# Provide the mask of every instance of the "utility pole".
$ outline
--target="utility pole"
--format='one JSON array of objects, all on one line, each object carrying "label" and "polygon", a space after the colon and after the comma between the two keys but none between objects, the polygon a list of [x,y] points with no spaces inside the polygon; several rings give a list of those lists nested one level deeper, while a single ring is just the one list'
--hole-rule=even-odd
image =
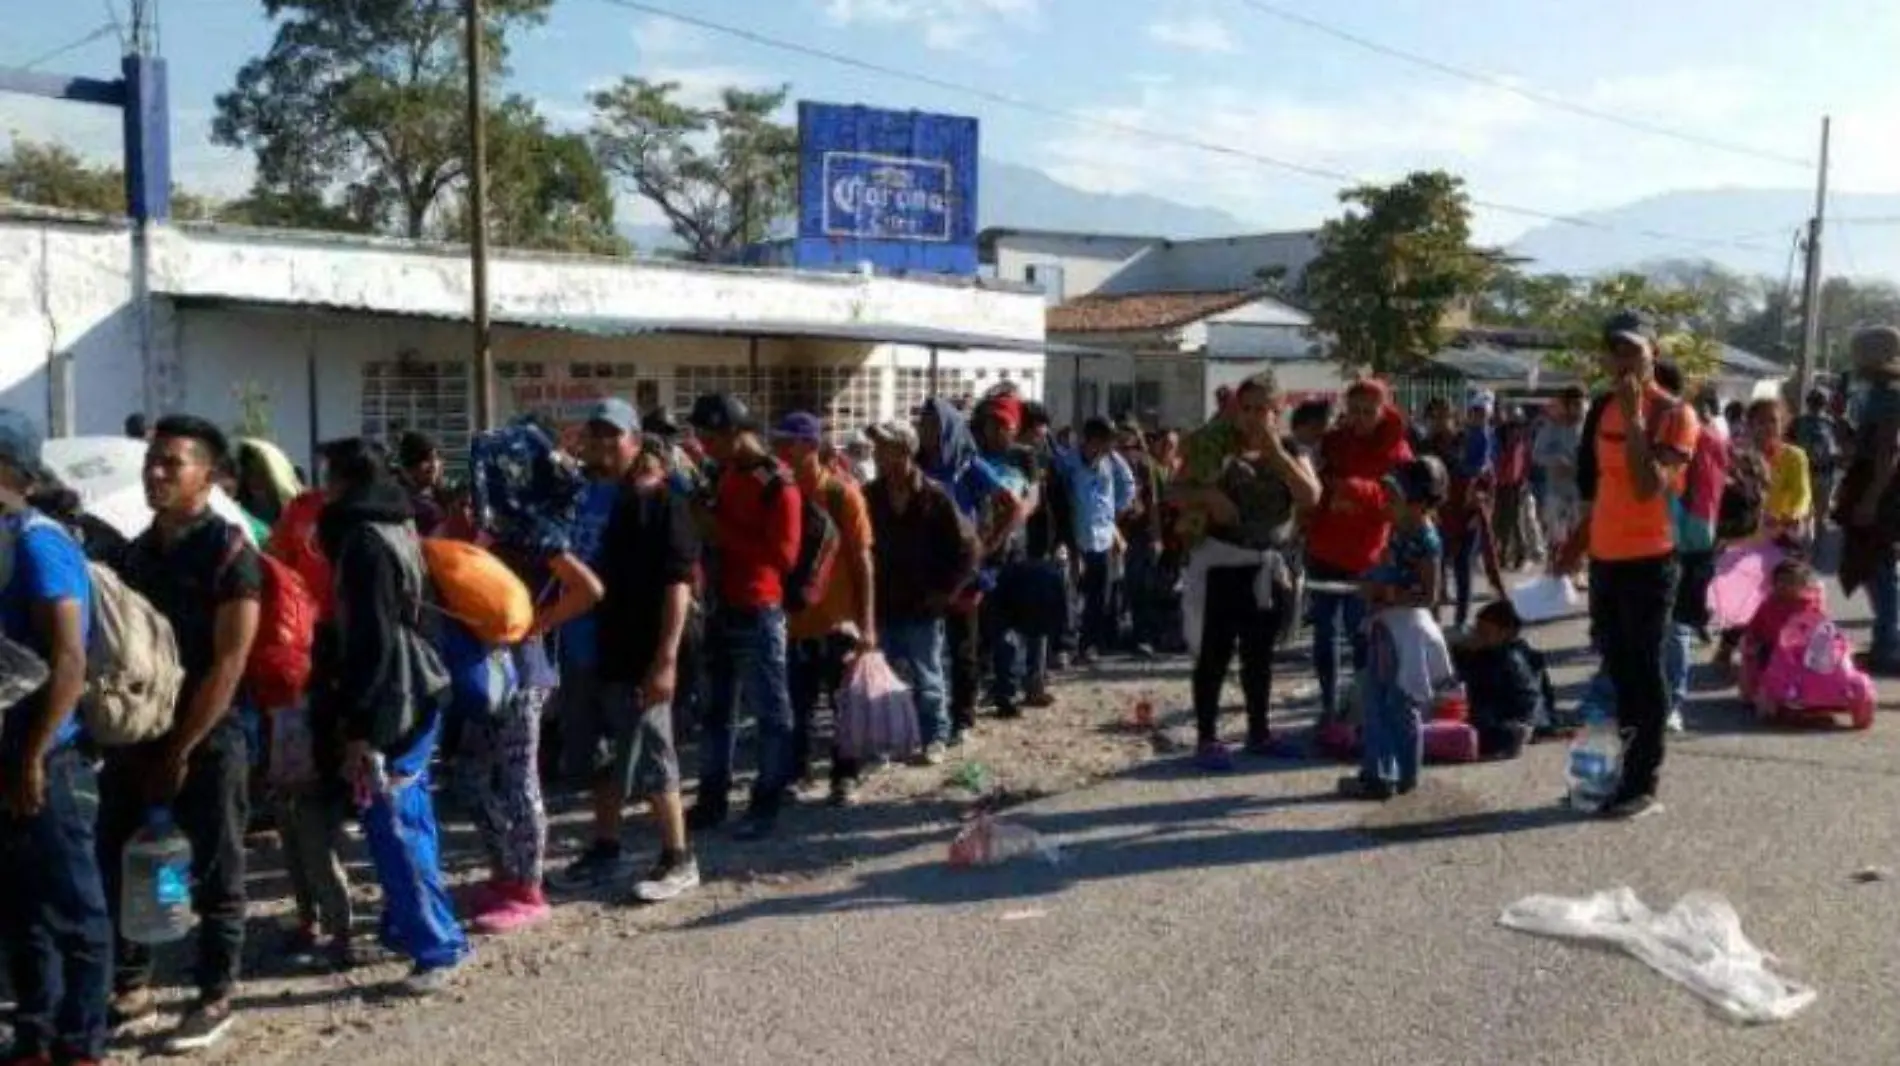
[{"label": "utility pole", "polygon": [[1815,363],[1821,337],[1822,241],[1826,205],[1830,142],[1831,119],[1825,116],[1822,121],[1821,141],[1815,209],[1810,221],[1806,250],[1803,295],[1803,331],[1801,339],[1796,401],[1801,403],[1813,386]]},{"label": "utility pole", "polygon": [[484,24],[481,0],[465,0],[467,79],[467,100],[470,236],[473,342],[476,396],[474,428],[479,432],[493,428],[494,408],[494,365],[491,340],[487,278],[487,173],[484,99],[483,94],[484,58]]}]

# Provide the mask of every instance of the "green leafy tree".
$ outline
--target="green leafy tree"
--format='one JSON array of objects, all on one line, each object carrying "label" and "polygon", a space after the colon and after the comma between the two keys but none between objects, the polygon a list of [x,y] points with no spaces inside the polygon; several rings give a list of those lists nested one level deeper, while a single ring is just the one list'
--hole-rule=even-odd
[{"label": "green leafy tree", "polygon": [[[253,151],[258,172],[253,200],[299,209],[298,217],[321,218],[340,210],[360,228],[415,238],[427,236],[445,199],[465,176],[466,138],[462,3],[458,0],[262,0],[266,15],[277,23],[270,49],[241,67],[233,88],[217,97],[213,137],[219,143]],[[541,22],[552,0],[488,0],[485,9],[487,74],[504,74],[509,32]],[[327,210],[303,214],[301,209],[320,205]]]},{"label": "green leafy tree", "polygon": [[1707,320],[1708,312],[1694,290],[1661,286],[1643,273],[1625,272],[1591,279],[1571,280],[1569,293],[1532,325],[1553,331],[1560,348],[1552,362],[1593,383],[1601,378],[1602,323],[1625,309],[1643,312],[1658,323],[1661,355],[1675,361],[1689,379],[1706,377],[1717,368],[1722,337],[1699,323]]},{"label": "green leafy tree", "polygon": [[1447,317],[1468,306],[1494,268],[1486,256],[1470,245],[1470,205],[1461,179],[1442,171],[1417,172],[1390,186],[1361,186],[1343,191],[1339,199],[1348,206],[1342,216],[1324,223],[1319,235],[1319,251],[1303,278],[1304,299],[1312,314],[1315,331],[1333,339],[1333,357],[1350,368],[1386,373],[1419,367],[1444,345]]},{"label": "green leafy tree", "polygon": [[[127,210],[123,169],[117,167],[89,164],[65,146],[22,139],[16,135],[11,139],[5,154],[0,156],[0,198],[46,207],[111,215],[124,215]],[[171,209],[173,218],[192,220],[211,218],[216,207],[211,200],[173,187]]]},{"label": "green leafy tree", "polygon": [[692,258],[704,261],[722,260],[764,237],[794,209],[797,165],[796,131],[774,118],[789,97],[789,87],[760,92],[727,87],[715,106],[694,106],[678,99],[679,84],[631,77],[590,97],[595,114],[591,137],[602,166],[660,209]]},{"label": "green leafy tree", "polygon": [[[489,233],[496,244],[513,247],[626,255],[628,243],[615,232],[612,184],[584,134],[555,132],[527,100],[512,96],[493,112],[488,122],[488,156],[490,176]],[[469,232],[466,188],[460,194],[453,236],[464,240]]]}]

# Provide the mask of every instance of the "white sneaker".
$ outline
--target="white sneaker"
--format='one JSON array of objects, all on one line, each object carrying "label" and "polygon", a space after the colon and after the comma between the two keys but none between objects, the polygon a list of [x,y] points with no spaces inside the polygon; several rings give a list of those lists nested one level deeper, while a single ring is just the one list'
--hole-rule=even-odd
[{"label": "white sneaker", "polygon": [[1673,710],[1669,713],[1666,723],[1666,728],[1669,733],[1678,734],[1685,732],[1686,726],[1681,710]]}]

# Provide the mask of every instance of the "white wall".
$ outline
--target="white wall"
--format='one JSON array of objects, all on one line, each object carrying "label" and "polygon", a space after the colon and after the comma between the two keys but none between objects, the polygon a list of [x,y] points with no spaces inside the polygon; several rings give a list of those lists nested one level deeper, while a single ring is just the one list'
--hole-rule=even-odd
[{"label": "white wall", "polygon": [[[309,440],[360,432],[364,364],[406,353],[415,360],[461,360],[470,348],[466,324],[391,315],[464,315],[468,265],[458,254],[401,244],[331,237],[189,230],[157,230],[153,250],[154,290],[164,294],[323,305],[338,311],[174,309],[169,298],[154,301],[161,410],[193,410],[230,426],[240,416],[239,390],[251,389],[267,397],[272,430],[294,457],[307,458]],[[1040,341],[1044,306],[1038,294],[950,283],[551,257],[502,256],[490,272],[497,311],[555,316],[646,317],[904,325]],[[77,395],[76,433],[117,433],[126,414],[143,408],[144,381],[134,318],[130,313],[130,236],[119,224],[0,214],[0,404],[26,411],[51,425],[49,365],[70,356]],[[746,340],[658,335],[606,338],[551,331],[500,328],[496,334],[497,361],[633,366],[636,379],[655,381],[667,403],[680,366],[748,367]],[[760,365],[869,367],[875,418],[898,413],[900,371],[928,369],[931,356],[921,348],[787,339],[760,342]],[[940,392],[981,391],[1008,375],[1033,398],[1043,393],[1043,356],[1032,353],[941,350],[938,359]],[[309,386],[313,359],[316,384],[314,424]]]},{"label": "white wall", "polygon": [[1130,237],[1022,233],[999,236],[995,242],[995,265],[998,278],[1020,282],[1027,281],[1029,266],[1057,265],[1064,270],[1064,299],[1073,299],[1094,291],[1132,257],[1153,242],[1150,238]]}]

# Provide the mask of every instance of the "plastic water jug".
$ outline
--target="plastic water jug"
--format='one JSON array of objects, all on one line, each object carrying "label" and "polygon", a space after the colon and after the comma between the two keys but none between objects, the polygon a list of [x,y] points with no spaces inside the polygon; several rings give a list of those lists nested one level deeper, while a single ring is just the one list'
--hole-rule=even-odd
[{"label": "plastic water jug", "polygon": [[144,827],[128,843],[121,858],[123,867],[121,933],[129,941],[147,946],[181,941],[192,929],[196,921],[190,894],[192,851],[190,843],[176,827],[167,808],[153,808]]},{"label": "plastic water jug", "polygon": [[1622,742],[1614,720],[1594,709],[1587,718],[1584,727],[1572,742],[1568,751],[1566,770],[1570,804],[1577,810],[1597,811],[1612,797],[1619,783],[1622,752]]}]

